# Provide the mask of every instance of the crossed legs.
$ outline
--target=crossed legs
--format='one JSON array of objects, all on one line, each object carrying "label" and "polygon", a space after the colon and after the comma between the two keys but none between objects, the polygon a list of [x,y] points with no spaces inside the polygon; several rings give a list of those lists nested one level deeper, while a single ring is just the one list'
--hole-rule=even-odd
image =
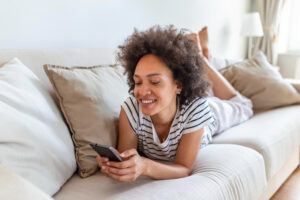
[{"label": "crossed legs", "polygon": [[217,70],[212,67],[209,61],[210,59],[210,53],[208,47],[208,38],[207,27],[203,27],[198,33],[199,34],[192,34],[190,35],[192,39],[196,42],[199,49],[199,52],[203,58],[205,65],[207,74],[207,78],[211,81],[213,91],[215,96],[219,98],[224,100],[228,100],[236,96],[236,91],[233,87]]},{"label": "crossed legs", "polygon": [[197,41],[198,43],[199,52],[202,57],[205,64],[208,79],[211,81],[212,87],[215,97],[209,97],[209,104],[212,111],[214,115],[216,120],[216,124],[215,129],[211,134],[214,135],[222,132],[233,126],[237,125],[249,119],[253,115],[252,104],[251,100],[239,94],[225,78],[215,69],[211,65],[209,61],[210,59],[210,54],[208,46],[208,40],[207,27],[205,27],[192,37],[198,37]]}]

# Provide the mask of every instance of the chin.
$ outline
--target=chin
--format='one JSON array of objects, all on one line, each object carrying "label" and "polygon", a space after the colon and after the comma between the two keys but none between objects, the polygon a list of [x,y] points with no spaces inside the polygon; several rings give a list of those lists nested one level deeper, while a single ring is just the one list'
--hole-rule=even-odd
[{"label": "chin", "polygon": [[151,108],[141,108],[142,113],[147,116],[152,116],[158,113],[159,113],[159,109],[155,108],[149,109]]},{"label": "chin", "polygon": [[151,116],[154,115],[154,112],[150,110],[143,110],[142,108],[142,113],[147,116]]}]

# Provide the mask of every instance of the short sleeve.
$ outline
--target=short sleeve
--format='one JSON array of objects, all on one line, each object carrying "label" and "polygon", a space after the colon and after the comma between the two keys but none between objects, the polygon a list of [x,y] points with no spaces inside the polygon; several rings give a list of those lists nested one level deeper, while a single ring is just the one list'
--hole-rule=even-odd
[{"label": "short sleeve", "polygon": [[135,97],[131,96],[130,96],[123,102],[122,107],[124,110],[126,114],[129,121],[131,127],[134,133],[137,134],[138,127],[140,123],[139,122],[138,103]]},{"label": "short sleeve", "polygon": [[207,125],[214,123],[214,118],[212,114],[211,110],[206,98],[200,99],[202,98],[199,98],[197,99],[190,104],[193,104],[189,106],[189,110],[187,119],[185,120],[186,122],[183,129],[182,134],[185,134],[193,132],[198,130],[202,128]]}]

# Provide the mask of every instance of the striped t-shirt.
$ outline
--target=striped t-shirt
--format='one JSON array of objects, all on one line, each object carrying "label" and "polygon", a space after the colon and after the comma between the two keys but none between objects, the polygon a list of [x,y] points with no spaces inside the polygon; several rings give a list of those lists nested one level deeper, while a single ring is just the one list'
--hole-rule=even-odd
[{"label": "striped t-shirt", "polygon": [[204,131],[202,139],[201,148],[205,146],[212,140],[211,133],[215,130],[214,121],[215,121],[208,104],[207,99],[203,98],[197,98],[188,105],[184,105],[179,111],[179,106],[177,106],[177,111],[171,126],[169,134],[166,140],[162,144],[156,132],[152,122],[151,117],[143,114],[140,106],[137,100],[134,96],[129,96],[126,100],[122,105],[122,107],[126,114],[133,132],[137,135],[138,139],[138,151],[142,153],[149,158],[162,160],[169,161],[174,161],[179,142],[182,136],[200,129],[204,127]]}]

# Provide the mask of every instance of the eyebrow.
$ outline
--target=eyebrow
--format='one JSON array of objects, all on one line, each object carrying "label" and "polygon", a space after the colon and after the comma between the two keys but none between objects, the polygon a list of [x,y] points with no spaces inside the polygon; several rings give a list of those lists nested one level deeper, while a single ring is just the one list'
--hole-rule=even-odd
[{"label": "eyebrow", "polygon": [[[153,74],[148,74],[147,77],[160,76],[162,74],[158,73],[151,73]],[[140,76],[136,74],[134,74],[134,77],[138,77],[139,79]]]}]

